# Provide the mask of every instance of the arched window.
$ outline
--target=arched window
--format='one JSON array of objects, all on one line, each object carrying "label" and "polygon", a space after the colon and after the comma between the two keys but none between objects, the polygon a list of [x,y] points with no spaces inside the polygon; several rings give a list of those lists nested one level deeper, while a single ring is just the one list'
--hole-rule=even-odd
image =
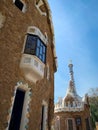
[{"label": "arched window", "polygon": [[27,124],[29,121],[28,117],[29,113],[29,105],[31,98],[31,91],[27,84],[18,83],[17,87],[16,85],[15,88],[14,96],[11,101],[13,102],[11,103],[12,105],[10,109],[10,112],[8,118],[9,116],[8,122],[8,126],[6,130],[21,130],[19,129],[24,130],[27,126],[28,128]]}]

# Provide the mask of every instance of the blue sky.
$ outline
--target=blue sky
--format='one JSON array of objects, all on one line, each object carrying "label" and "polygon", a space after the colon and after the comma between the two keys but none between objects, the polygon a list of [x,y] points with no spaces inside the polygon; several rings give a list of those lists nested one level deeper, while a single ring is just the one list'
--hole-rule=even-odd
[{"label": "blue sky", "polygon": [[64,97],[68,86],[69,79],[70,79],[68,66],[69,60],[72,60],[73,66],[75,83],[78,94],[81,96],[88,92],[89,88],[94,87],[98,87],[98,0],[48,0],[52,12],[52,16],[54,27],[55,35],[56,51],[58,59],[58,70],[55,74],[55,100],[56,102],[58,97]]}]

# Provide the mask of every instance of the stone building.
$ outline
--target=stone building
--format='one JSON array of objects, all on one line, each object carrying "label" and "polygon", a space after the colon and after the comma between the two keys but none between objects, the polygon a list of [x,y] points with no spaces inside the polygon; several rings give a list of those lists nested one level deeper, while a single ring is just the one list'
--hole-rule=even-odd
[{"label": "stone building", "polygon": [[54,38],[54,34],[50,9],[47,0],[0,0],[0,130],[27,130],[25,129],[32,130],[50,130],[52,125],[54,110],[54,74],[57,69],[57,65],[55,49]]},{"label": "stone building", "polygon": [[98,130],[98,122],[96,122],[96,130]]},{"label": "stone building", "polygon": [[88,96],[86,95],[82,98],[77,94],[75,85],[74,81],[73,70],[73,64],[71,63],[67,66],[69,66],[70,75],[70,79],[69,84],[65,97],[62,99],[63,98],[59,98],[58,102],[55,105],[55,113],[54,111],[55,119],[54,118],[55,125],[55,130],[91,130],[90,119],[90,112],[89,107]]}]

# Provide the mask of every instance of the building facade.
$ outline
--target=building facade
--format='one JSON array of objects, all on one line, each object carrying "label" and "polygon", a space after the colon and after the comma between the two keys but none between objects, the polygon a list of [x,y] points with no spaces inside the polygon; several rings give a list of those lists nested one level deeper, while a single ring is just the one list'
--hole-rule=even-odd
[{"label": "building facade", "polygon": [[90,115],[90,110],[89,105],[88,98],[87,94],[82,98],[77,94],[75,85],[74,81],[73,70],[73,65],[71,62],[69,65],[70,78],[69,85],[65,96],[62,100],[62,98],[59,98],[58,102],[55,105],[55,109],[54,116],[55,116],[54,118],[55,130],[91,130]]},{"label": "building facade", "polygon": [[54,110],[54,74],[57,69],[57,65],[55,49],[54,38],[54,34],[52,22],[50,9],[47,0],[0,0],[0,130],[27,130],[25,129],[32,130],[50,130],[52,125]]},{"label": "building facade", "polygon": [[96,122],[96,130],[98,130],[98,122]]}]

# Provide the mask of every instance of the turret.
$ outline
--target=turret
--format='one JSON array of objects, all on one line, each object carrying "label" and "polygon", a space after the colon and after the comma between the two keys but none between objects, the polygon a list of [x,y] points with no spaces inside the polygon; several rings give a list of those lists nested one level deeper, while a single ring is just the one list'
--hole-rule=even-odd
[{"label": "turret", "polygon": [[74,75],[73,69],[73,65],[71,60],[68,66],[69,67],[70,79],[69,84],[66,95],[67,97],[67,95],[76,96],[77,94],[74,81],[74,77],[73,73]]}]

